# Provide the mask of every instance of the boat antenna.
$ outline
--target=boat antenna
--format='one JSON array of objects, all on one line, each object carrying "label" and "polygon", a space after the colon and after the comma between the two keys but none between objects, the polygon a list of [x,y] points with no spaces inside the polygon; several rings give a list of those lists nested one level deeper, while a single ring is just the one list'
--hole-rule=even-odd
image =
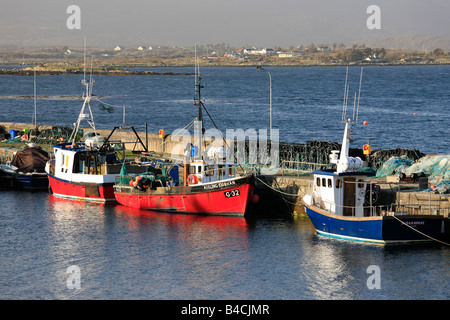
[{"label": "boat antenna", "polygon": [[37,100],[36,83],[36,70],[34,70],[34,122],[35,132],[37,129]]},{"label": "boat antenna", "polygon": [[361,67],[360,78],[359,88],[358,93],[358,98],[356,114],[356,122],[354,123],[357,123],[358,119],[359,108],[360,96],[361,91],[362,79],[363,67]]},{"label": "boat antenna", "polygon": [[85,82],[86,78],[86,37],[84,37],[84,72],[83,70],[84,74],[83,79]]},{"label": "boat antenna", "polygon": [[344,88],[343,105],[342,119],[342,123],[346,122],[345,121],[346,105],[347,102],[346,100],[347,92],[347,83],[348,71],[348,67],[347,65],[346,72],[345,83]]},{"label": "boat antenna", "polygon": [[[86,90],[83,105],[79,114],[77,121],[74,125],[74,129],[69,139],[69,143],[71,141],[73,146],[76,142],[76,137],[79,130],[81,121],[85,119],[93,129],[96,136],[97,134],[96,130],[91,105],[90,107],[90,102],[94,80],[92,79],[93,67],[93,57],[92,55],[91,65],[91,69],[90,80],[86,82],[85,75],[81,83],[85,86]],[[86,106],[88,107],[89,113],[85,113]]]},{"label": "boat antenna", "polygon": [[356,124],[358,120],[360,97],[362,82],[362,76],[363,68],[361,67],[359,86],[358,93],[358,98],[356,93],[355,91],[354,98],[353,114],[352,119],[346,119],[347,113],[348,96],[349,92],[349,85],[347,84],[348,80],[348,68],[347,66],[346,74],[344,90],[343,108],[342,115],[342,123],[346,123],[349,122],[352,124]]}]

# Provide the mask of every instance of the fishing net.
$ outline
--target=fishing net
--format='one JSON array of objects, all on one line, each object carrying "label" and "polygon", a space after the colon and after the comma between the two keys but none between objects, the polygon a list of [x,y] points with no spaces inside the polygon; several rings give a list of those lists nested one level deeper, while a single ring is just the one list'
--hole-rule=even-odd
[{"label": "fishing net", "polygon": [[425,156],[416,161],[412,161],[405,156],[391,158],[380,167],[377,171],[376,177],[385,177],[397,173],[397,174],[404,173],[406,176],[411,177],[415,175],[419,176],[423,175],[427,176],[432,187],[430,191],[435,190],[442,194],[450,192],[450,155],[444,155],[442,156]]},{"label": "fishing net", "polygon": [[379,178],[389,176],[394,174],[395,173],[401,173],[405,171],[407,167],[411,166],[414,162],[406,157],[407,156],[402,156],[400,157],[392,157],[387,161],[378,169],[376,173],[376,177]]},{"label": "fishing net", "polygon": [[[423,157],[418,161],[413,164],[409,167],[405,169],[404,173],[410,176],[413,174],[418,174],[422,173],[426,175],[430,179],[431,183],[436,185],[447,180],[447,184],[450,183],[450,155],[445,155],[443,156]],[[444,187],[445,183],[442,184]]]}]

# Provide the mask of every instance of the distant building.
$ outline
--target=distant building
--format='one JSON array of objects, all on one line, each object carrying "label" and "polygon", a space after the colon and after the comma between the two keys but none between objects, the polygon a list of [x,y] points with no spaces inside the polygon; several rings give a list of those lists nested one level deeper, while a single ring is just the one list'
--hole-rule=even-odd
[{"label": "distant building", "polygon": [[293,53],[280,53],[279,52],[278,57],[282,58],[286,58],[293,57]]},{"label": "distant building", "polygon": [[317,47],[317,51],[328,51],[330,50],[328,46],[324,45],[321,45]]},{"label": "distant building", "polygon": [[244,54],[255,55],[273,54],[275,54],[275,52],[273,49],[269,48],[264,48],[260,50],[256,49],[257,48],[253,48],[251,49],[244,49]]},{"label": "distant building", "polygon": [[260,54],[260,51],[255,48],[250,48],[252,49],[244,49],[244,54],[248,54],[253,55]]},{"label": "distant building", "polygon": [[269,48],[265,48],[261,50],[260,53],[263,54],[275,54],[275,51],[273,49]]},{"label": "distant building", "polygon": [[365,61],[370,62],[379,62],[380,60],[380,58],[376,57],[375,53],[373,56],[370,56],[364,59]]},{"label": "distant building", "polygon": [[122,50],[120,46],[116,46],[114,49],[115,51],[119,51]]},{"label": "distant building", "polygon": [[144,50],[142,46],[139,46],[138,49],[138,51],[143,51]]}]

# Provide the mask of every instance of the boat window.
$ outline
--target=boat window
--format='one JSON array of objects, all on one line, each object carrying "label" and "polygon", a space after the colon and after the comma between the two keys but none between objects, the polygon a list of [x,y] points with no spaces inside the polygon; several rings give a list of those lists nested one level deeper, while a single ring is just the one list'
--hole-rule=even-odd
[{"label": "boat window", "polygon": [[364,188],[364,180],[363,179],[359,179],[358,182],[358,188]]},{"label": "boat window", "polygon": [[321,179],[319,178],[317,178],[316,181],[316,185],[320,187],[321,183],[320,184]]},{"label": "boat window", "polygon": [[332,188],[332,180],[330,179],[328,179],[328,187],[331,188]]},{"label": "boat window", "polygon": [[325,187],[326,187],[326,179],[324,178],[322,178],[322,186]]},{"label": "boat window", "polygon": [[233,176],[234,174],[234,167],[232,166],[228,166],[228,174],[229,176]]},{"label": "boat window", "polygon": [[205,169],[205,175],[208,176],[213,176],[214,174],[214,166],[206,166]]},{"label": "boat window", "polygon": [[337,179],[336,182],[336,188],[341,188],[342,181],[340,180],[342,179]]},{"label": "boat window", "polygon": [[218,169],[218,173],[220,176],[224,176],[225,174],[225,166],[223,165],[219,165]]},{"label": "boat window", "polygon": [[195,170],[196,172],[195,168],[197,167],[193,166],[190,166],[189,169],[189,174],[195,174]]}]

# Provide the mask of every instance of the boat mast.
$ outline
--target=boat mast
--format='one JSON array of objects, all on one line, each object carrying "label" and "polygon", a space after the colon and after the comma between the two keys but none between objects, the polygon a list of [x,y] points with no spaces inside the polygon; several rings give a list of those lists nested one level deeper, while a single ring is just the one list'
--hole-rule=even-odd
[{"label": "boat mast", "polygon": [[195,50],[195,72],[196,80],[195,84],[196,92],[196,97],[194,103],[198,102],[198,112],[197,127],[198,151],[198,155],[199,159],[202,159],[202,142],[203,124],[202,109],[203,105],[201,99],[201,89],[205,87],[201,84],[201,80],[198,62],[197,56]]},{"label": "boat mast", "polygon": [[36,135],[37,127],[37,104],[36,99],[37,101],[36,83],[36,70],[34,70],[34,125],[35,133]]},{"label": "boat mast", "polygon": [[330,156],[330,163],[337,164],[337,173],[345,172],[349,170],[360,169],[363,165],[362,160],[358,157],[355,158],[349,157],[349,147],[351,142],[350,135],[351,129],[351,125],[357,123],[358,117],[360,95],[362,80],[362,68],[361,68],[357,106],[356,103],[356,94],[355,92],[353,111],[353,118],[347,118],[347,108],[349,87],[347,83],[348,71],[348,67],[347,67],[344,90],[344,97],[342,117],[342,122],[345,126],[341,148],[339,158],[339,160],[337,156],[338,151],[332,151],[332,154]]},{"label": "boat mast", "polygon": [[[92,57],[91,66],[91,72],[89,81],[86,80],[86,74],[84,71],[84,79],[80,82],[86,87],[86,92],[84,98],[84,102],[76,123],[74,126],[74,130],[69,140],[69,142],[71,141],[73,146],[76,142],[76,138],[80,125],[81,121],[86,120],[93,129],[95,136],[97,135],[93,116],[91,107],[90,102],[94,80],[92,79],[93,59]],[[86,105],[89,113],[85,113]],[[86,45],[85,50],[86,52]]]}]

